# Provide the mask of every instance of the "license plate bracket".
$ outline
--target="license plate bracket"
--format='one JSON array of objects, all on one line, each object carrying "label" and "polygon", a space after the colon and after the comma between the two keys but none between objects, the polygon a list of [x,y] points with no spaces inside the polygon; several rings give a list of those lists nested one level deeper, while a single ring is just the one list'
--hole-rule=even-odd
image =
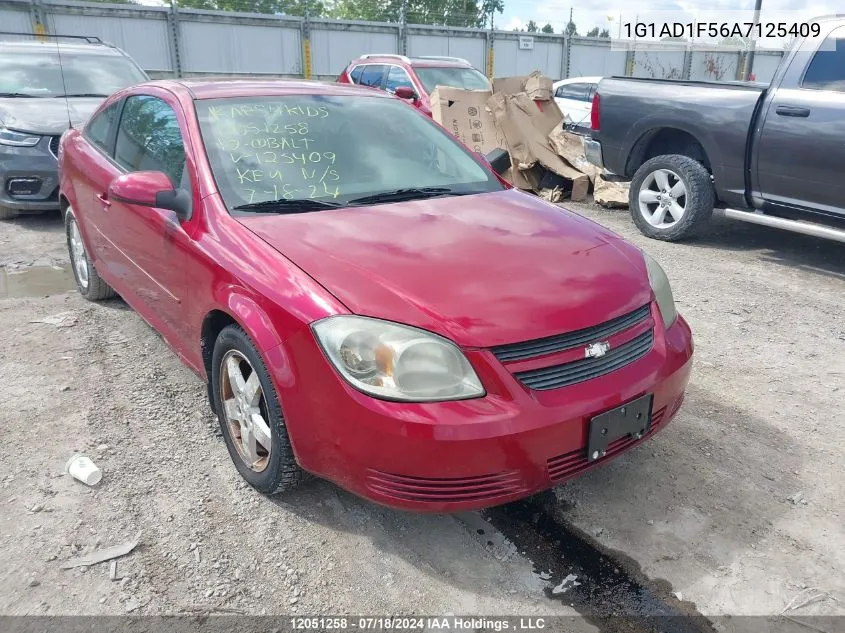
[{"label": "license plate bracket", "polygon": [[590,420],[587,450],[587,461],[594,461],[604,456],[610,443],[627,435],[631,436],[637,439],[645,435],[648,430],[651,418],[653,394],[648,394],[594,417]]}]

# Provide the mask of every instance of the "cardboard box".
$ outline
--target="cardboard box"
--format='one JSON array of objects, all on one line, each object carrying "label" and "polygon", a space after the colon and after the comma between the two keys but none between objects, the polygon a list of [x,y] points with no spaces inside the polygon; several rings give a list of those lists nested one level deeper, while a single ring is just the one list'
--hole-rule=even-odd
[{"label": "cardboard box", "polygon": [[584,150],[583,137],[566,131],[560,125],[552,130],[549,136],[549,140],[556,153],[569,163],[572,166],[588,176],[591,182],[595,182],[596,177],[601,171],[601,169],[587,161]]},{"label": "cardboard box", "polygon": [[628,206],[629,200],[630,182],[626,181],[616,181],[606,179],[603,174],[599,173],[595,180],[594,191],[594,200],[599,204],[606,207],[624,207]]},{"label": "cardboard box", "polygon": [[456,137],[470,149],[484,154],[496,148],[504,148],[501,141],[497,139],[497,132],[492,113],[487,104],[492,94],[488,91],[466,90],[444,86],[437,86],[430,96],[433,119]]},{"label": "cardboard box", "polygon": [[553,91],[553,83],[551,79],[542,75],[539,71],[534,71],[528,77],[525,82],[525,91],[531,99],[536,100],[548,101],[552,99]]},{"label": "cardboard box", "polygon": [[489,103],[496,126],[501,133],[511,156],[512,164],[519,170],[526,171],[539,163],[543,167],[569,180],[574,180],[584,175],[564,161],[553,149],[548,138],[552,125],[560,125],[561,121],[560,111],[553,102],[535,102],[524,93],[508,95],[495,92],[490,98]]},{"label": "cardboard box", "polygon": [[525,84],[528,77],[522,76],[514,76],[510,77],[494,78],[492,81],[493,93],[509,94],[513,94],[525,91]]}]

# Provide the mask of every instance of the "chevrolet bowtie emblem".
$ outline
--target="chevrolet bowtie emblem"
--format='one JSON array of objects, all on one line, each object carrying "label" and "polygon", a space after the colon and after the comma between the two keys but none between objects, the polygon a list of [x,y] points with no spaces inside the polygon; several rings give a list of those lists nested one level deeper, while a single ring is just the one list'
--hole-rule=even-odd
[{"label": "chevrolet bowtie emblem", "polygon": [[604,356],[610,348],[610,343],[602,341],[588,345],[585,349],[585,358],[596,358]]}]

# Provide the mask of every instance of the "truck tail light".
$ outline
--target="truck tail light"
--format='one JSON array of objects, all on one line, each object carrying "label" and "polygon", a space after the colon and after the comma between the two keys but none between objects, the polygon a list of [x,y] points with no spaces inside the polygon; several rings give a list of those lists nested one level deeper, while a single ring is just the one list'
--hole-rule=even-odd
[{"label": "truck tail light", "polygon": [[593,97],[591,109],[591,129],[594,131],[600,131],[600,96],[598,92],[596,92]]}]

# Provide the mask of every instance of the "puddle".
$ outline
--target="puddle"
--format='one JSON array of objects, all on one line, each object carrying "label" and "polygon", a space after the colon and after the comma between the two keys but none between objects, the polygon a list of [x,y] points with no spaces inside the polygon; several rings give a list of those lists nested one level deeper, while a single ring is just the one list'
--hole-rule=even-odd
[{"label": "puddle", "polygon": [[693,603],[680,601],[673,595],[671,585],[665,581],[652,581],[641,572],[637,563],[620,553],[605,551],[579,530],[567,524],[554,493],[548,492],[524,501],[486,510],[481,514],[533,562],[536,574],[546,580],[545,594],[548,598],[561,601],[571,606],[604,633],[643,633],[658,630],[682,633],[711,633],[716,630],[706,618],[697,612]]},{"label": "puddle", "polygon": [[34,266],[18,269],[9,269],[0,266],[0,299],[9,298],[40,297],[67,292],[75,288],[75,280],[69,263],[60,267],[44,266]]}]

